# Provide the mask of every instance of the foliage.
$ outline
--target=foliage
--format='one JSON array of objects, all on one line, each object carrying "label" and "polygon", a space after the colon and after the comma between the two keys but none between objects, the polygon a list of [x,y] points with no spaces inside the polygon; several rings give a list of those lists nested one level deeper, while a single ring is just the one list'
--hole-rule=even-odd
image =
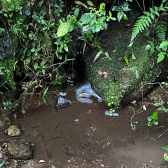
[{"label": "foliage", "polygon": [[11,110],[11,102],[7,100],[5,101],[7,102],[3,102],[4,107],[5,111],[7,108]]},{"label": "foliage", "polygon": [[158,114],[155,110],[155,113],[154,111],[152,115],[147,117],[148,121],[148,126],[152,126],[154,123],[154,125],[158,125]]},{"label": "foliage", "polygon": [[130,11],[128,2],[124,2],[122,5],[118,6],[114,6],[112,10],[113,11],[117,11],[118,13],[117,14],[117,18],[120,23],[121,19],[128,20],[128,18],[126,14],[124,12]]},{"label": "foliage", "polygon": [[0,168],[5,164],[5,162],[1,162],[3,163],[0,163]]}]

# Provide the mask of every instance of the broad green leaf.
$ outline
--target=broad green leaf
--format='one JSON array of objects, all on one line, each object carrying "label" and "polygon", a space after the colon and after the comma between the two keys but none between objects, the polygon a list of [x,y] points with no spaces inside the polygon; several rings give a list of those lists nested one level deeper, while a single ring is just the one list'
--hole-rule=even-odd
[{"label": "broad green leaf", "polygon": [[167,50],[168,42],[166,41],[165,41],[161,43],[159,47],[160,48],[165,51]]},{"label": "broad green leaf", "polygon": [[123,17],[124,13],[123,10],[120,10],[117,14],[117,18],[119,22],[120,22]]},{"label": "broad green leaf", "polygon": [[154,52],[154,47],[151,47],[149,55],[151,56]]},{"label": "broad green leaf", "polygon": [[38,67],[38,65],[37,61],[34,65],[34,66],[35,71]]},{"label": "broad green leaf", "polygon": [[101,12],[105,4],[106,3],[101,3],[100,5],[99,12]]},{"label": "broad green leaf", "polygon": [[62,22],[58,28],[57,33],[57,37],[59,37],[63,36],[69,32],[69,30],[71,23],[67,22],[64,22],[63,24]]},{"label": "broad green leaf", "polygon": [[154,124],[157,125],[158,125],[158,121],[154,121]]},{"label": "broad green leaf", "polygon": [[152,123],[150,122],[148,122],[148,126],[152,126]]},{"label": "broad green leaf", "polygon": [[158,112],[154,111],[156,112],[153,112],[152,116],[158,116]]},{"label": "broad green leaf", "polygon": [[10,19],[13,15],[13,13],[10,13],[9,15]]},{"label": "broad green leaf", "polygon": [[86,8],[88,7],[83,3],[80,1],[75,1],[76,4],[84,6]]},{"label": "broad green leaf", "polygon": [[112,10],[113,11],[119,11],[121,9],[117,6],[114,6]]},{"label": "broad green leaf", "polygon": [[94,6],[92,2],[91,1],[87,1],[87,4],[91,6]]},{"label": "broad green leaf", "polygon": [[149,122],[152,121],[152,117],[150,116],[147,117],[147,118]]},{"label": "broad green leaf", "polygon": [[80,20],[82,23],[83,24],[88,24],[91,20],[92,19],[90,15],[90,13],[84,13],[80,19]]},{"label": "broad green leaf", "polygon": [[125,56],[124,55],[124,59],[127,65],[129,65],[129,62],[127,57]]},{"label": "broad green leaf", "polygon": [[66,44],[64,44],[64,48],[66,52],[68,52],[68,48]]},{"label": "broad green leaf", "polygon": [[74,12],[74,16],[77,18],[79,14],[79,8],[77,8]]},{"label": "broad green leaf", "polygon": [[151,47],[148,43],[148,45],[146,45],[145,50],[147,51],[151,49]]},{"label": "broad green leaf", "polygon": [[161,147],[161,149],[166,150],[168,150],[168,146],[165,146]]},{"label": "broad green leaf", "polygon": [[31,52],[35,52],[35,48],[33,48],[32,47]]},{"label": "broad green leaf", "polygon": [[126,14],[124,14],[123,17],[124,20],[128,20],[128,18]]},{"label": "broad green leaf", "polygon": [[161,52],[157,55],[159,56],[157,60],[157,63],[162,61],[163,60],[165,56],[163,55],[166,53],[163,52]]}]

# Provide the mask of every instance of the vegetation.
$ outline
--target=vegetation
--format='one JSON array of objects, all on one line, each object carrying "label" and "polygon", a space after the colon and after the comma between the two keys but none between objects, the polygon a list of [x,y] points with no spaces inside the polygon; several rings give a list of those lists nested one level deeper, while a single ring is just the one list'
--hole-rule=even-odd
[{"label": "vegetation", "polygon": [[[98,33],[103,30],[107,30],[107,22],[118,20],[119,23],[123,19],[128,21],[127,12],[130,11],[128,2],[132,2],[132,0],[128,0],[122,4],[117,5],[113,4],[113,8],[107,13],[105,9],[105,3],[101,3],[97,9],[91,0],[84,3],[80,1],[75,1],[76,5],[69,11],[71,12],[65,14],[66,7],[62,0],[57,0],[56,4],[54,0],[45,1],[9,0],[0,0],[0,19],[2,22],[0,29],[0,89],[11,90],[21,89],[22,93],[19,100],[24,100],[29,95],[35,93],[37,88],[43,88],[42,91],[41,98],[46,104],[45,96],[48,90],[49,86],[60,85],[60,79],[64,77],[59,72],[60,67],[70,61],[75,59],[77,52],[83,44],[83,54],[87,43],[88,44],[98,48],[98,52],[94,60],[94,63],[103,52],[111,64],[111,56],[115,53],[116,56],[120,55],[122,51],[119,47],[109,55],[108,53],[104,51],[97,39]],[[166,0],[162,0],[160,6],[149,7],[149,11],[143,11],[143,15],[138,18],[133,28],[129,47],[133,47],[128,49],[133,60],[142,55],[147,59],[155,61],[154,52],[157,52],[157,63],[166,60],[168,52],[167,49],[168,45],[167,36],[167,13],[168,9]],[[135,41],[138,35],[143,31],[145,36],[150,36],[152,40],[148,41],[148,43],[141,47],[143,51],[137,51],[137,46],[140,46]],[[103,91],[110,95],[108,102],[108,106],[119,105],[119,101],[120,97],[116,97],[116,93],[112,93],[108,87]],[[158,114],[156,110],[152,115],[147,118],[147,126],[158,125]],[[19,102],[11,102],[6,100],[3,104],[5,110],[10,109],[17,104],[17,107]],[[135,68],[130,68],[130,73],[141,75],[143,72],[141,68],[138,72]],[[130,63],[128,58],[129,54],[125,54],[124,59],[127,67]],[[111,87],[115,88],[118,93],[118,86],[114,83],[114,79],[111,79]],[[15,81],[15,77],[20,77],[21,79],[20,83],[21,87],[16,85]],[[136,122],[133,122],[131,116],[131,126],[134,131],[136,128]],[[103,83],[99,82],[99,88],[104,88]],[[163,107],[162,110],[168,113],[168,109]],[[115,111],[112,107],[109,112],[113,113]],[[168,160],[167,152],[163,157]],[[116,11],[116,18],[111,14]],[[11,123],[10,119],[6,118],[8,124]],[[34,132],[33,136],[36,137],[38,133]],[[168,147],[162,147],[162,149],[168,150]],[[0,163],[0,167],[2,167],[4,163]],[[151,66],[150,62],[147,66],[147,67]],[[122,48],[127,47],[123,44]],[[166,85],[168,83],[161,83]],[[142,109],[146,108],[144,105]],[[153,74],[151,71],[151,77]],[[148,52],[149,56],[146,53]]]}]

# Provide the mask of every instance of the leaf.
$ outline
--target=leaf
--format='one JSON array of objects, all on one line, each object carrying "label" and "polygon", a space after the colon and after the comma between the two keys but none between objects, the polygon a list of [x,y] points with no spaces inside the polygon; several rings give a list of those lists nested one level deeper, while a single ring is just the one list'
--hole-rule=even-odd
[{"label": "leaf", "polygon": [[77,8],[74,12],[74,16],[77,18],[79,14],[79,8]]},{"label": "leaf", "polygon": [[157,63],[162,61],[163,60],[165,56],[163,55],[166,53],[163,52],[161,52],[157,55],[159,56],[157,60]]},{"label": "leaf", "polygon": [[103,52],[104,51],[100,50],[95,57],[93,63],[96,61]]},{"label": "leaf", "polygon": [[154,121],[154,124],[157,125],[158,125],[158,121]]},{"label": "leaf", "polygon": [[146,110],[146,106],[144,105],[143,105],[143,110],[147,111]]},{"label": "leaf", "polygon": [[152,121],[152,117],[150,116],[147,117],[147,118],[149,122]]},{"label": "leaf", "polygon": [[99,11],[100,13],[105,5],[105,3],[101,3],[100,6]]},{"label": "leaf", "polygon": [[44,98],[48,90],[48,86],[45,90],[41,99],[46,103],[46,102],[45,98]]},{"label": "leaf", "polygon": [[106,52],[104,53],[109,60],[111,60],[111,59],[108,53]]},{"label": "leaf", "polygon": [[35,48],[33,48],[32,47],[31,52],[35,52]]},{"label": "leaf", "polygon": [[37,70],[38,66],[38,65],[37,61],[34,65],[34,69]]},{"label": "leaf", "polygon": [[168,146],[165,146],[161,147],[161,149],[166,150],[168,150]]},{"label": "leaf", "polygon": [[153,112],[152,116],[158,116],[158,112],[154,111],[156,112]]},{"label": "leaf", "polygon": [[147,51],[151,49],[151,47],[148,43],[148,45],[146,45],[145,50]]},{"label": "leaf", "polygon": [[127,57],[125,56],[124,55],[124,59],[127,65],[129,65],[129,62]]},{"label": "leaf", "polygon": [[6,118],[7,124],[11,124],[11,120],[8,118]]},{"label": "leaf", "polygon": [[128,20],[128,18],[126,14],[124,14],[122,18],[125,20]]},{"label": "leaf", "polygon": [[161,43],[159,47],[160,48],[165,51],[167,50],[168,42],[166,41],[165,41]]},{"label": "leaf", "polygon": [[82,23],[83,24],[88,24],[91,20],[92,19],[90,15],[90,13],[85,13],[81,16],[80,20]]},{"label": "leaf", "polygon": [[10,19],[13,15],[13,13],[10,13],[9,15]]},{"label": "leaf", "polygon": [[62,23],[61,23],[58,28],[57,33],[58,38],[59,37],[63,36],[69,32],[69,28],[71,24],[72,23],[66,22]]},{"label": "leaf", "polygon": [[80,1],[75,1],[76,4],[84,6],[86,8],[88,7],[83,3]]},{"label": "leaf", "polygon": [[149,55],[151,56],[154,52],[154,47],[151,47]]},{"label": "leaf", "polygon": [[0,165],[0,168],[6,163],[4,162],[3,161]]},{"label": "leaf", "polygon": [[148,126],[152,126],[152,123],[150,122],[148,122]]},{"label": "leaf", "polygon": [[92,2],[91,1],[87,1],[87,4],[91,6],[94,6]]},{"label": "leaf", "polygon": [[123,17],[124,13],[123,10],[120,10],[117,14],[117,18],[119,22],[120,22]]},{"label": "leaf", "polygon": [[132,59],[135,60],[136,58],[133,52],[132,53]]}]

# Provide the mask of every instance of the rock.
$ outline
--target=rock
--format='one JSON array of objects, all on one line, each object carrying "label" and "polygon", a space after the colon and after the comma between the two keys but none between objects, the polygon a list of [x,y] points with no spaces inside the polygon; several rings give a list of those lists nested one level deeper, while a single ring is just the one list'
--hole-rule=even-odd
[{"label": "rock", "polygon": [[7,136],[13,136],[11,137],[15,136],[19,136],[22,135],[20,128],[16,125],[10,125],[10,127],[9,128],[5,130],[5,133],[9,135]]},{"label": "rock", "polygon": [[67,147],[69,148],[65,148],[64,151],[68,156],[73,156],[74,154],[74,152],[71,147]]},{"label": "rock", "polygon": [[[157,63],[157,51],[150,57],[149,52],[145,50],[146,45],[141,45],[140,42],[144,44],[148,44],[148,40],[143,37],[139,36],[136,37],[134,43],[131,48],[128,48],[130,42],[129,41],[132,32],[131,27],[124,30],[124,25],[119,25],[118,26],[116,22],[116,26],[121,27],[115,31],[114,26],[108,28],[108,30],[102,33],[100,38],[104,46],[103,50],[109,54],[110,59],[106,58],[105,54],[100,56],[93,64],[93,62],[98,51],[88,47],[85,51],[86,69],[88,81],[91,83],[93,90],[97,93],[99,93],[100,97],[104,100],[106,104],[110,103],[113,107],[123,107],[129,103],[133,100],[138,100],[144,95],[153,87],[152,83],[163,80],[168,76],[168,72],[164,61]],[[100,71],[109,73],[108,78],[105,78],[101,75],[97,73]],[[121,57],[124,57],[125,55],[128,60],[127,64],[120,61]],[[134,55],[136,59],[132,59],[132,55]],[[113,51],[115,47],[115,53]],[[143,87],[143,93],[141,92]]]},{"label": "rock", "polygon": [[29,142],[21,140],[17,141],[12,141],[8,143],[7,144],[8,152],[10,159],[21,160],[28,160],[33,158],[33,152],[31,144]]}]

